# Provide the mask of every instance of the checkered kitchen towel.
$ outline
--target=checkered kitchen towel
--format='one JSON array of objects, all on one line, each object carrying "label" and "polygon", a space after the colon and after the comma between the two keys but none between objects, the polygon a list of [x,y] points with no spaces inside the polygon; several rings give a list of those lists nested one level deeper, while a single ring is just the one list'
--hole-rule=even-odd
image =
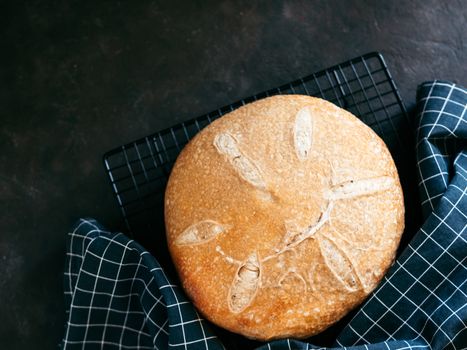
[{"label": "checkered kitchen towel", "polygon": [[[359,349],[467,349],[467,119],[465,115],[467,104],[467,90],[449,82],[434,81],[420,85],[418,93],[418,109],[417,151],[419,184],[425,220],[424,224],[375,291],[337,338],[334,348]],[[94,220],[81,220],[69,235],[65,283],[68,319],[62,344],[62,348],[181,349],[213,349],[224,348],[220,341],[186,298],[178,286],[171,284],[155,258],[137,243],[120,234],[109,233]],[[316,349],[313,345],[294,340],[280,340],[263,345],[260,349]]]}]

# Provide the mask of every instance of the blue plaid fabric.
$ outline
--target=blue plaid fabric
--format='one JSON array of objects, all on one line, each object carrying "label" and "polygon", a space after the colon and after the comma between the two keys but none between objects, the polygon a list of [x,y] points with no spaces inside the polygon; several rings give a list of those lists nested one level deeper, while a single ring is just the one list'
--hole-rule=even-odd
[{"label": "blue plaid fabric", "polygon": [[[425,222],[392,267],[379,286],[338,336],[333,349],[371,350],[382,349],[398,350],[409,349],[467,349],[467,120],[465,116],[467,105],[467,90],[449,82],[435,81],[420,85],[417,96],[418,106],[417,150],[419,186]],[[69,235],[65,281],[65,293],[67,308],[67,320],[62,348],[175,349],[218,349],[224,346],[177,286],[170,283],[157,261],[138,244],[123,235],[108,232],[94,220],[81,219]],[[301,341],[286,339],[263,344],[259,349],[319,349],[311,344]]]}]

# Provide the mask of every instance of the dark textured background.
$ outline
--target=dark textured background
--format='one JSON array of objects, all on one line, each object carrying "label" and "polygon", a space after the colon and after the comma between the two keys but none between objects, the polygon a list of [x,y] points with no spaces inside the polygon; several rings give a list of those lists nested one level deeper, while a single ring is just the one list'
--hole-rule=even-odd
[{"label": "dark textured background", "polygon": [[0,324],[0,349],[52,348],[59,343],[63,331],[62,270],[64,262],[66,232],[78,217],[93,216],[112,229],[121,227],[120,216],[102,165],[102,154],[114,147],[245,97],[370,51],[382,51],[408,108],[413,105],[417,83],[434,78],[449,79],[465,84],[467,76],[467,6],[465,1],[335,1],[239,1],[143,2],[31,1],[26,4],[15,1],[0,4]]}]

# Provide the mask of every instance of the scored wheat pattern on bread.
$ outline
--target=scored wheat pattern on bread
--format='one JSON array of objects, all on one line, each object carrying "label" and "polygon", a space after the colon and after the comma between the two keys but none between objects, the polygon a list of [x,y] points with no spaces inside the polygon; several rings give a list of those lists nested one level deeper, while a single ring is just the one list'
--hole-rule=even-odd
[{"label": "scored wheat pattern on bread", "polygon": [[303,161],[308,158],[311,149],[312,143],[313,134],[312,123],[312,116],[309,108],[305,107],[300,110],[297,114],[295,119],[294,128],[294,144],[296,153],[298,158]]},{"label": "scored wheat pattern on bread", "polygon": [[348,256],[340,249],[337,246],[333,241],[323,236],[319,241],[320,250],[326,263],[326,265],[336,278],[349,291],[354,291],[358,289],[360,282],[357,272]]},{"label": "scored wheat pattern on bread", "polygon": [[[251,304],[258,290],[261,286],[261,263],[277,258],[288,251],[292,251],[309,239],[316,240],[323,261],[328,270],[347,292],[351,293],[367,287],[349,254],[335,243],[332,233],[326,233],[321,229],[326,225],[332,225],[331,214],[336,202],[353,198],[365,196],[370,196],[389,189],[396,185],[393,178],[384,175],[369,178],[357,179],[351,179],[338,183],[334,183],[334,175],[329,180],[329,187],[324,193],[324,199],[326,203],[318,218],[304,227],[299,227],[292,222],[284,222],[285,231],[279,245],[269,254],[260,259],[256,252],[250,252],[246,261],[241,261],[225,252],[217,245],[216,252],[229,263],[238,265],[238,269],[233,279],[228,298],[228,304],[231,311],[235,313],[240,313]],[[214,136],[213,145],[219,154],[226,159],[232,168],[242,179],[267,196],[258,196],[267,200],[269,192],[268,182],[259,166],[242,148],[236,138],[230,132],[221,132]],[[308,107],[304,107],[296,113],[292,131],[292,146],[300,163],[312,158],[313,150],[313,121],[312,110]],[[222,234],[226,233],[227,228],[220,223],[207,219],[191,226],[181,233],[174,243],[181,245],[201,244],[212,240]],[[295,270],[289,270],[276,281],[278,286],[284,285],[285,281],[297,280],[307,290],[307,279],[310,284],[309,290],[314,291],[313,278],[305,277]],[[322,159],[321,155],[315,154],[314,159]],[[314,271],[308,274],[314,276]]]},{"label": "scored wheat pattern on bread", "polygon": [[257,188],[264,190],[266,186],[265,182],[258,168],[253,161],[248,158],[244,153],[239,150],[237,142],[233,136],[227,133],[222,133],[215,135],[214,144],[220,154],[224,155],[229,161],[236,172],[245,180]]},{"label": "scored wheat pattern on bread", "polygon": [[243,311],[252,301],[257,291],[260,281],[260,264],[256,253],[252,253],[247,259],[239,268],[236,273],[230,290],[229,301],[229,305],[231,310],[236,313]]},{"label": "scored wheat pattern on bread", "polygon": [[204,243],[211,240],[224,231],[227,228],[212,220],[204,220],[190,226],[181,233],[177,238],[175,243],[179,245],[183,245],[196,244]]}]

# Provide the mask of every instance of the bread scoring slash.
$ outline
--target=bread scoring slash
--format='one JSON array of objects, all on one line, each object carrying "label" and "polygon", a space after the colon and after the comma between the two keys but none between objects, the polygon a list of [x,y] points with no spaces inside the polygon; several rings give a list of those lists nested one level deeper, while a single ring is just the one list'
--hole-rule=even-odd
[{"label": "bread scoring slash", "polygon": [[204,316],[220,326],[254,339],[267,340],[287,337],[304,338],[323,331],[361,303],[377,285],[392,262],[404,227],[403,196],[396,168],[387,147],[375,133],[350,113],[324,100],[302,95],[283,95],[266,98],[244,106],[216,120],[196,135],[182,151],[175,164],[168,182],[165,200],[165,223],[170,252],[186,293]]}]

